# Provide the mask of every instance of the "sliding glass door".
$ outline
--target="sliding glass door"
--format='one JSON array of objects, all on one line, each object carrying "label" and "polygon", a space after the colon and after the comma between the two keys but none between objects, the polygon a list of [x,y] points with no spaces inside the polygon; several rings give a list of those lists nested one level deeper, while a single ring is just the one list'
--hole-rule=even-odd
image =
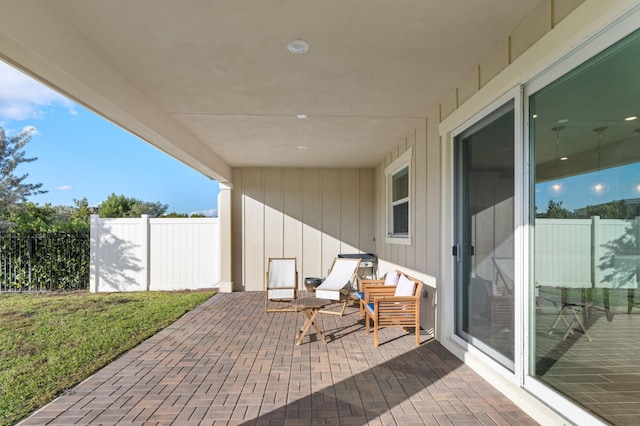
[{"label": "sliding glass door", "polygon": [[636,32],[542,87],[533,89],[529,97],[530,144],[535,185],[531,193],[531,216],[534,246],[531,261],[533,268],[531,291],[536,296],[531,306],[532,322],[530,337],[530,374],[539,381],[613,424],[637,424],[640,420],[640,295],[640,59],[640,31]]},{"label": "sliding glass door", "polygon": [[514,103],[510,102],[455,137],[456,184],[455,189],[455,244],[453,251],[456,258],[455,285],[456,315],[456,334],[511,370],[514,370],[514,148]]}]

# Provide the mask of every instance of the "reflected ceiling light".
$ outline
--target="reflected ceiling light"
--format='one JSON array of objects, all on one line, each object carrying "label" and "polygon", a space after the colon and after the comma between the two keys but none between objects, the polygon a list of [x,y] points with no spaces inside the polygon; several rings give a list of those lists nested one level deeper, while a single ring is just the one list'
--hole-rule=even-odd
[{"label": "reflected ceiling light", "polygon": [[[562,175],[562,173],[558,167],[558,160],[563,161],[563,159],[567,159],[569,157],[560,157],[560,132],[566,128],[565,126],[556,126],[550,129],[556,133],[556,154],[555,158],[556,172]],[[547,189],[550,195],[556,197],[561,195],[565,193],[567,189],[567,185],[561,180],[557,180],[559,181],[552,182]]]},{"label": "reflected ceiling light", "polygon": [[302,40],[293,40],[287,44],[287,48],[291,53],[299,55],[307,53],[309,49],[309,44],[306,42]]},{"label": "reflected ceiling light", "polygon": [[308,115],[305,113],[300,113],[295,116],[299,119],[304,119],[308,118]]},{"label": "reflected ceiling light", "polygon": [[561,161],[565,161],[569,159],[569,157],[565,156],[564,157],[560,157],[559,160]]},{"label": "reflected ceiling light", "polygon": [[601,156],[601,152],[602,134],[609,127],[603,126],[592,129],[593,131],[598,133],[598,140],[597,163],[597,175],[596,177],[597,181],[590,186],[589,190],[593,195],[598,196],[603,195],[608,192],[609,187],[606,183],[600,179]]},{"label": "reflected ceiling light", "polygon": [[556,122],[560,124],[564,124],[570,121],[568,120],[570,119],[563,118],[565,119],[561,119]]},{"label": "reflected ceiling light", "polygon": [[551,196],[556,197],[563,195],[566,191],[567,189],[567,185],[562,181],[555,181],[557,182],[553,182],[547,187],[547,191]]},{"label": "reflected ceiling light", "polygon": [[539,115],[538,114],[534,114],[533,113],[532,118],[534,118],[534,119],[539,117]]},{"label": "reflected ceiling light", "polygon": [[638,117],[636,116],[630,116],[623,119],[626,121],[632,121],[638,119]]},{"label": "reflected ceiling light", "polygon": [[592,185],[590,189],[591,193],[597,196],[600,196],[604,194],[608,191],[608,189],[607,185],[603,182],[597,182]]},{"label": "reflected ceiling light", "polygon": [[308,148],[308,146],[304,145],[299,145],[298,144],[297,149],[302,150],[307,150]]}]

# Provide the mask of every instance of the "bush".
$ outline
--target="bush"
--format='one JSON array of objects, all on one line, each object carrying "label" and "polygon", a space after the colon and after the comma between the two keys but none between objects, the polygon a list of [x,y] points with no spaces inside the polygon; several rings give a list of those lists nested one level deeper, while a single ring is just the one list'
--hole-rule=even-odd
[{"label": "bush", "polygon": [[87,289],[89,282],[90,250],[90,237],[89,232],[72,233],[68,232],[17,233],[13,232],[0,233],[0,291],[53,291]]}]

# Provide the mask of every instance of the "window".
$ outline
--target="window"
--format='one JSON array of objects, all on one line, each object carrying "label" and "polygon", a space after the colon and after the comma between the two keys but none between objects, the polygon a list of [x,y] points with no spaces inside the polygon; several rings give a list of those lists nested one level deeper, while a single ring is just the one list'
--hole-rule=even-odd
[{"label": "window", "polygon": [[411,216],[410,215],[410,203],[411,185],[410,187],[412,148],[410,148],[384,170],[387,181],[387,237],[386,242],[390,243],[405,244],[411,244],[410,231]]}]

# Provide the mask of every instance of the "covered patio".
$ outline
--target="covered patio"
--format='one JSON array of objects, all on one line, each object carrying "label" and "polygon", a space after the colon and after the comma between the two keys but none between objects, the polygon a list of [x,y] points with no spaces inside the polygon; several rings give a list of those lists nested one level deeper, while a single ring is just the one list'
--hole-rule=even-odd
[{"label": "covered patio", "polygon": [[404,335],[397,329],[382,330],[378,349],[373,346],[372,336],[366,334],[357,307],[348,307],[344,316],[321,315],[320,325],[327,335],[328,345],[318,340],[314,332],[306,336],[299,347],[294,344],[296,330],[303,322],[303,313],[265,313],[263,292],[220,293],[23,421],[22,425],[61,424],[194,424],[291,425],[346,424],[353,425],[376,424],[438,424],[527,425],[536,423],[512,402],[426,333],[419,347],[415,346],[412,334]]}]

